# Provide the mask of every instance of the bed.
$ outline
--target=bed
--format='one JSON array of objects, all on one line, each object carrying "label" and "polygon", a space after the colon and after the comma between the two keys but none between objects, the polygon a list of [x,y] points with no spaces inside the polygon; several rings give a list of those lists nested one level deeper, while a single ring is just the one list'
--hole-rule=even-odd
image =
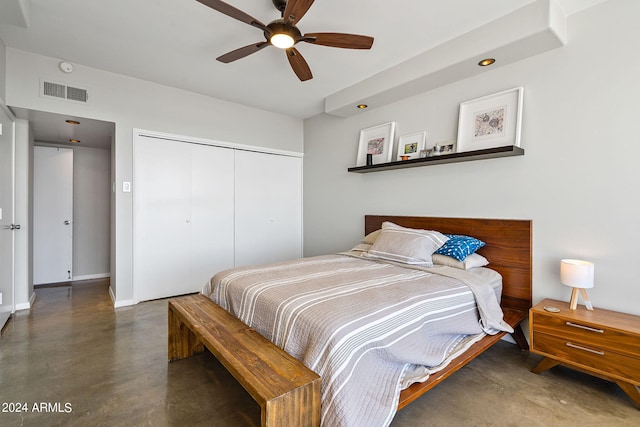
[{"label": "bed", "polygon": [[366,215],[365,220],[365,236],[391,223],[394,227],[437,231],[441,233],[473,236],[487,244],[476,252],[490,260],[490,269],[479,267],[466,271],[446,267],[437,269],[425,264],[414,265],[375,257],[371,246],[338,254],[230,270],[216,274],[201,292],[322,377],[322,424],[329,426],[355,426],[388,425],[396,412],[459,369],[509,332],[521,348],[528,348],[520,324],[531,306],[531,220],[475,219]]}]

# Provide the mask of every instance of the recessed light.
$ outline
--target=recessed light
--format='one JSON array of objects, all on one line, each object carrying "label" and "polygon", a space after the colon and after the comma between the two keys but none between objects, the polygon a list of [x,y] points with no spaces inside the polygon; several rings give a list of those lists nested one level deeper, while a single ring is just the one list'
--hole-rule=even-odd
[{"label": "recessed light", "polygon": [[70,139],[69,142],[74,143],[80,143],[80,140],[76,139]]},{"label": "recessed light", "polygon": [[74,120],[72,120],[68,119],[70,120],[65,120],[65,122],[73,125],[79,125],[80,123],[81,122]]},{"label": "recessed light", "polygon": [[488,66],[493,64],[497,61],[493,58],[487,58],[482,60],[477,64],[480,66]]},{"label": "recessed light", "polygon": [[358,107],[356,108],[361,109],[365,109],[369,106],[365,104],[360,104],[356,106]]}]

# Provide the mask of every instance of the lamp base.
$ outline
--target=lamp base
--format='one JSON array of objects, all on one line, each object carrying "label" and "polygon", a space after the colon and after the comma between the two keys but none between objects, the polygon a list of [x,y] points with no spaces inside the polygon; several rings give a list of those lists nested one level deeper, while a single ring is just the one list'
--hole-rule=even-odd
[{"label": "lamp base", "polygon": [[578,295],[578,291],[582,295],[586,309],[592,311],[593,307],[590,300],[588,295],[585,289],[581,288],[573,288],[572,291],[570,303],[570,310],[577,310]]}]

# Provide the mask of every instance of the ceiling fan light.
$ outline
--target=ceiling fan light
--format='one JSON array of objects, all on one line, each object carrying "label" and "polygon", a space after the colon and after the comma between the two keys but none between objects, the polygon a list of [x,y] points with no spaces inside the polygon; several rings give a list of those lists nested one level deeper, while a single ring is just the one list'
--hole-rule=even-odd
[{"label": "ceiling fan light", "polygon": [[293,37],[287,34],[278,33],[272,35],[270,39],[270,43],[274,46],[282,49],[286,49],[291,47],[296,43]]}]

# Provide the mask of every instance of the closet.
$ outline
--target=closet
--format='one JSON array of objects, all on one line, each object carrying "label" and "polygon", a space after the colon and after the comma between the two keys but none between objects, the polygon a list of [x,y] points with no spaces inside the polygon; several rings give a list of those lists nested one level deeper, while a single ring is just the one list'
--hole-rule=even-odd
[{"label": "closet", "polygon": [[298,156],[254,151],[238,146],[221,146],[141,134],[134,136],[134,180],[132,188],[134,196],[134,286],[136,302],[198,292],[214,273],[237,266],[258,264],[302,257],[302,159]]},{"label": "closet", "polygon": [[235,266],[251,265],[300,258],[302,250],[302,158],[247,151],[235,150]]}]

